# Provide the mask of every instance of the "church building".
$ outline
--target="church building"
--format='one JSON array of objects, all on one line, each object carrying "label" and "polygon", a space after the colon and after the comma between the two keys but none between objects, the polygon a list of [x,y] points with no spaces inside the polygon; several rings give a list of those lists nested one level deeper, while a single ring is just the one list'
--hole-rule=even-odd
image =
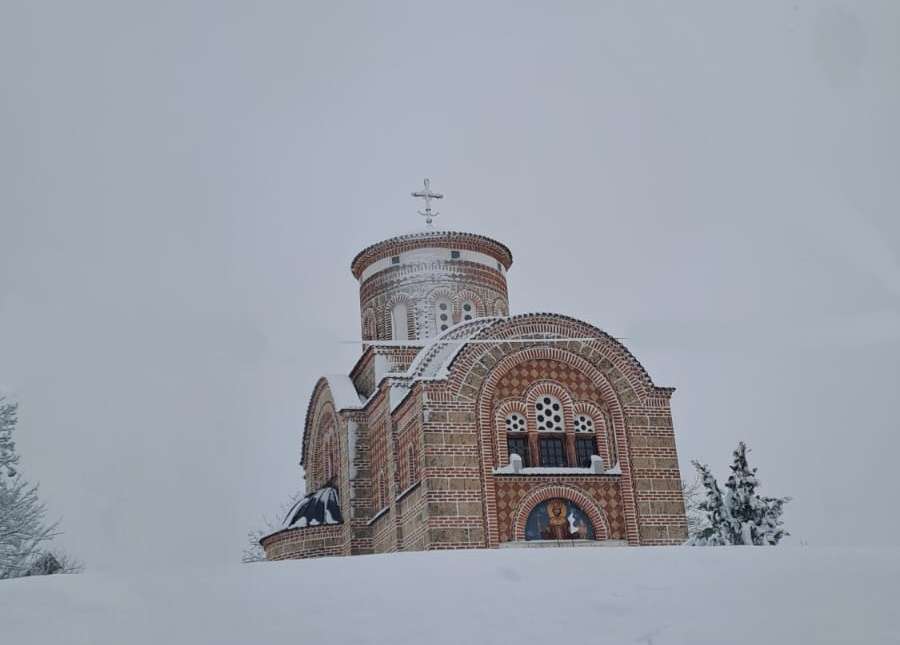
[{"label": "church building", "polygon": [[686,540],[686,523],[670,405],[673,388],[657,386],[631,352],[615,338],[593,325],[557,313],[509,313],[507,275],[514,261],[510,249],[490,237],[433,228],[431,201],[440,198],[426,179],[424,190],[412,194],[425,200],[426,229],[377,242],[358,253],[349,267],[359,283],[362,354],[347,374],[322,376],[311,393],[302,436],[301,458],[308,495],[291,508],[282,529],[261,539],[268,560],[438,549],[544,546],[663,545]]}]

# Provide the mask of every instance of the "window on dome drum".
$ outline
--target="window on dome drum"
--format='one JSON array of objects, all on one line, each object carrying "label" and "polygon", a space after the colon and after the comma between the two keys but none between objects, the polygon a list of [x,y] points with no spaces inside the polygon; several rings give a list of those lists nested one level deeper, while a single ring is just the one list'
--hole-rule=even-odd
[{"label": "window on dome drum", "polygon": [[391,315],[392,331],[393,340],[408,340],[408,317],[407,308],[404,303],[400,302],[393,306]]},{"label": "window on dome drum", "polygon": [[564,430],[564,425],[562,407],[560,401],[554,397],[544,395],[535,402],[535,407],[537,419],[537,427],[538,431],[543,432],[549,431],[560,432]]},{"label": "window on dome drum", "polygon": [[508,435],[507,441],[508,451],[509,455],[518,454],[522,460],[522,465],[527,467],[529,464],[529,458],[528,441],[525,436],[518,436]]},{"label": "window on dome drum", "polygon": [[460,257],[460,251],[456,250],[451,250],[451,259],[459,259]]},{"label": "window on dome drum", "polygon": [[447,330],[452,323],[451,315],[452,313],[452,309],[449,300],[441,299],[436,302],[435,309],[435,318],[437,331],[440,332]]},{"label": "window on dome drum", "polygon": [[392,256],[391,259],[391,263],[395,265],[400,263],[400,256]]},{"label": "window on dome drum", "polygon": [[514,432],[524,432],[526,429],[525,420],[523,416],[515,412],[508,415],[505,420],[507,430]]},{"label": "window on dome drum", "polygon": [[562,438],[550,438],[542,437],[540,440],[540,465],[546,467],[566,467],[564,444]]},{"label": "window on dome drum", "polygon": [[575,428],[576,432],[594,432],[594,425],[593,420],[590,416],[581,414],[577,416],[575,420]]},{"label": "window on dome drum", "polygon": [[474,303],[470,301],[467,301],[462,304],[462,320],[467,321],[472,320],[476,315],[476,309]]},{"label": "window on dome drum", "polygon": [[578,437],[576,440],[576,454],[578,465],[579,467],[586,468],[591,466],[591,457],[596,454],[598,454],[596,448],[596,440],[592,437]]}]

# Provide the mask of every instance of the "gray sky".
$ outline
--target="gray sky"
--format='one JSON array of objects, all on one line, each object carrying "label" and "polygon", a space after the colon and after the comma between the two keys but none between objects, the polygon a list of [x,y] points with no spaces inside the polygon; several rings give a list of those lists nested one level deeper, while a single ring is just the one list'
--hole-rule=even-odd
[{"label": "gray sky", "polygon": [[362,246],[420,224],[410,194],[427,174],[447,197],[440,205],[442,226],[484,233],[508,243],[516,259],[509,278],[512,311],[557,311],[590,321],[626,341],[658,385],[678,387],[673,403],[682,472],[698,457],[723,475],[737,440],[747,440],[767,493],[795,496],[785,515],[790,531],[812,544],[897,544],[900,523],[894,507],[900,367],[900,3],[752,2],[660,3],[446,3],[48,2],[5,0],[0,7],[0,379],[21,403],[19,442],[26,474],[36,481],[65,531],[62,544],[94,569],[237,561],[247,532],[300,485],[299,442],[308,396],[318,375],[349,370],[359,350],[337,342],[359,336],[358,299],[348,262]]}]

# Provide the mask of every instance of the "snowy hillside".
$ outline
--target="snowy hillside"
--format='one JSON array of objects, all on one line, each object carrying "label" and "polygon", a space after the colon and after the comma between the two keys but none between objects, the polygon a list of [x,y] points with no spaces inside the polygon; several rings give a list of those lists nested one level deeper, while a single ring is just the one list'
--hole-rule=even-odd
[{"label": "snowy hillside", "polygon": [[517,549],[422,553],[238,565],[214,571],[197,570],[122,576],[91,574],[0,581],[0,642],[18,645],[147,645],[174,644],[213,645],[354,643],[438,644],[499,643],[544,645],[570,643],[736,644],[803,643],[900,643],[900,550],[867,550],[742,547],[698,548],[639,548]]}]

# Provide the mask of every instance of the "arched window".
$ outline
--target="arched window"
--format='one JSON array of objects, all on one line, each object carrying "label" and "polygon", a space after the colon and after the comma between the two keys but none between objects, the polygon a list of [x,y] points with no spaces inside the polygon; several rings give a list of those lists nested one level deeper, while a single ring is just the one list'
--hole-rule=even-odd
[{"label": "arched window", "polygon": [[578,467],[586,468],[591,466],[591,456],[598,454],[597,447],[597,442],[594,435],[595,427],[593,419],[590,415],[584,414],[578,414],[575,418],[575,430],[577,434],[575,441],[576,462]]},{"label": "arched window", "polygon": [[515,432],[524,432],[526,429],[525,421],[524,417],[514,411],[506,417],[505,422],[508,431]]},{"label": "arched window", "polygon": [[445,298],[439,298],[435,303],[435,322],[437,334],[446,330],[452,325],[452,308],[449,299]]},{"label": "arched window", "polygon": [[537,428],[539,432],[560,432],[564,431],[564,425],[562,405],[558,399],[548,395],[544,395],[535,402],[535,407],[537,422]]},{"label": "arched window", "polygon": [[505,419],[505,424],[507,432],[507,446],[509,455],[517,454],[521,457],[523,466],[530,466],[529,461],[528,438],[526,432],[526,422],[524,416],[516,412],[511,412]]},{"label": "arched window", "polygon": [[[538,433],[562,434],[565,428],[562,405],[558,398],[548,395],[543,395],[534,402]],[[564,439],[560,436],[548,436],[548,434],[542,434],[538,441],[540,458],[539,462],[541,467],[564,467],[568,465],[567,451]]]},{"label": "arched window", "polygon": [[377,334],[376,327],[375,316],[374,312],[367,309],[363,316],[363,340],[371,340],[375,339]]},{"label": "arched window", "polygon": [[405,302],[398,302],[393,306],[391,314],[392,332],[392,338],[395,340],[406,340],[409,338],[408,329],[408,311]]},{"label": "arched window", "polygon": [[473,319],[477,316],[477,312],[475,304],[471,300],[467,300],[462,303],[461,308],[462,321],[468,321]]},{"label": "arched window", "polygon": [[576,415],[575,424],[575,432],[594,432],[594,423],[592,418],[588,415],[582,414]]},{"label": "arched window", "polygon": [[497,300],[494,304],[494,316],[506,316],[507,314],[506,306],[503,300]]},{"label": "arched window", "polygon": [[408,471],[408,476],[409,478],[408,485],[411,486],[418,481],[418,462],[415,444],[410,444],[407,449]]}]

